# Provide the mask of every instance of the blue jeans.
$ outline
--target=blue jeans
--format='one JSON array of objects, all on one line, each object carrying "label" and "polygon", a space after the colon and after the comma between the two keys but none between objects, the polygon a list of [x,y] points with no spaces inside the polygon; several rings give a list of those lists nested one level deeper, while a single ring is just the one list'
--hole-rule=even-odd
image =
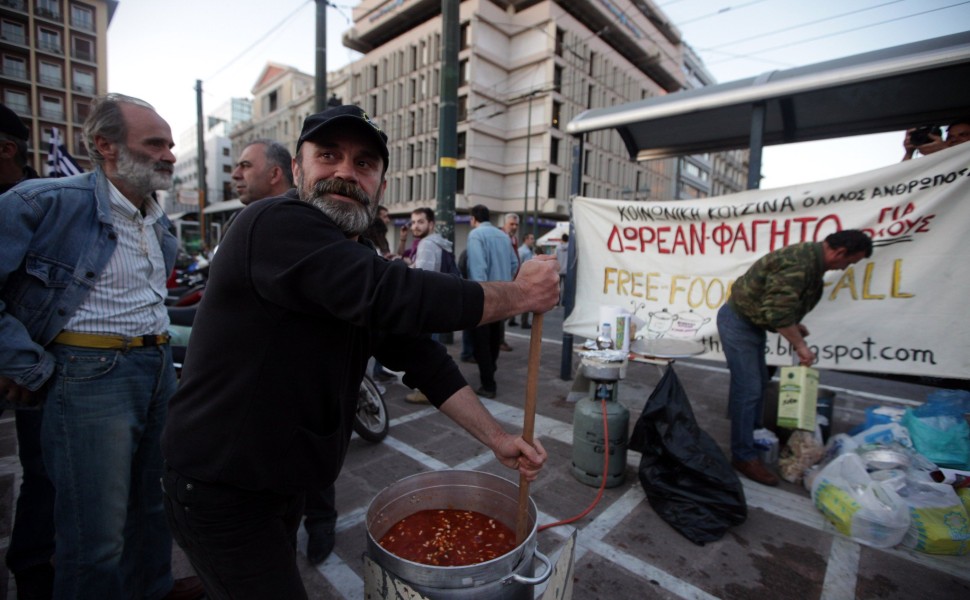
[{"label": "blue jeans", "polygon": [[56,534],[55,569],[55,597],[106,600],[129,598],[159,599],[167,594],[173,586],[171,571],[172,540],[166,524],[160,481],[163,463],[159,444],[169,401],[177,385],[169,346],[137,348],[126,351],[88,349],[54,344],[49,349],[56,359],[56,371],[51,379],[42,428],[42,443],[45,465],[56,490],[54,517]]},{"label": "blue jeans", "polygon": [[729,404],[729,413],[731,417],[731,457],[742,462],[759,457],[754,445],[753,432],[760,423],[762,414],[764,392],[767,386],[768,378],[765,356],[766,332],[738,314],[726,303],[718,311],[717,324],[720,340],[730,373]]}]

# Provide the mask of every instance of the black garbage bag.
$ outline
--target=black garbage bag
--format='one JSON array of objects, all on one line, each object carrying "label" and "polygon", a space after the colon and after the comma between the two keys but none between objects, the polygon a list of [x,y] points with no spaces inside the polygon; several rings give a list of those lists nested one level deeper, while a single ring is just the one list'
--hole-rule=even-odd
[{"label": "black garbage bag", "polygon": [[656,513],[689,540],[699,545],[720,539],[729,527],[743,523],[748,515],[742,483],[716,442],[698,426],[685,393],[672,367],[668,366],[662,378],[650,396],[636,424],[628,448],[643,453],[639,468],[639,477],[649,502]]}]

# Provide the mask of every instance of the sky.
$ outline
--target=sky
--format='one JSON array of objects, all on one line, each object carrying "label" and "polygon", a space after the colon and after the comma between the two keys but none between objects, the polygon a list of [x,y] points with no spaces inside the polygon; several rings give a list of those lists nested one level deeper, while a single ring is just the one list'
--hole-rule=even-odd
[{"label": "sky", "polygon": [[[282,63],[311,74],[316,70],[315,0],[121,0],[108,30],[108,90],[146,99],[171,123],[176,142],[184,131],[195,126],[196,105],[195,80],[202,80],[204,112],[214,109],[232,97],[251,97],[250,91],[267,62]],[[970,30],[970,0],[654,0],[690,45],[697,51],[716,80],[721,83],[940,36]],[[903,155],[901,131],[874,135],[765,147],[762,188],[777,187],[862,172],[898,162]],[[360,55],[342,46],[341,34],[351,26],[353,0],[333,0],[327,11],[327,69],[340,68]]]}]

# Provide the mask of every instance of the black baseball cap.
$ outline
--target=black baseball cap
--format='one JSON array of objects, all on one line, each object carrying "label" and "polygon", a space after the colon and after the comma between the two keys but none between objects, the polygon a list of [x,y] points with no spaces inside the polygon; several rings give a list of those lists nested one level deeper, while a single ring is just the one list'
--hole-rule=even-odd
[{"label": "black baseball cap", "polygon": [[325,129],[343,124],[347,125],[356,124],[365,126],[358,129],[370,134],[380,150],[384,163],[385,172],[388,167],[389,154],[387,146],[387,136],[374,121],[372,121],[363,109],[355,105],[340,105],[342,106],[330,107],[323,111],[309,116],[305,119],[301,133],[297,143],[297,152],[303,142],[318,136]]},{"label": "black baseball cap", "polygon": [[11,136],[25,142],[29,139],[29,131],[19,116],[11,109],[0,102],[0,132]]}]

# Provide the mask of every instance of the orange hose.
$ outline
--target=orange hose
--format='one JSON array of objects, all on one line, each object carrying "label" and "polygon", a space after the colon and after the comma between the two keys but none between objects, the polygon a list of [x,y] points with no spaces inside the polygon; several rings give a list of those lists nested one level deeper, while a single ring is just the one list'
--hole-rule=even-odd
[{"label": "orange hose", "polygon": [[608,421],[607,416],[606,403],[606,399],[601,399],[601,403],[603,419],[604,445],[604,457],[603,478],[597,494],[592,503],[581,513],[573,517],[563,520],[543,525],[538,528],[540,532],[550,528],[567,524],[572,523],[586,516],[598,503],[602,497],[605,489],[608,475],[609,455]]}]

